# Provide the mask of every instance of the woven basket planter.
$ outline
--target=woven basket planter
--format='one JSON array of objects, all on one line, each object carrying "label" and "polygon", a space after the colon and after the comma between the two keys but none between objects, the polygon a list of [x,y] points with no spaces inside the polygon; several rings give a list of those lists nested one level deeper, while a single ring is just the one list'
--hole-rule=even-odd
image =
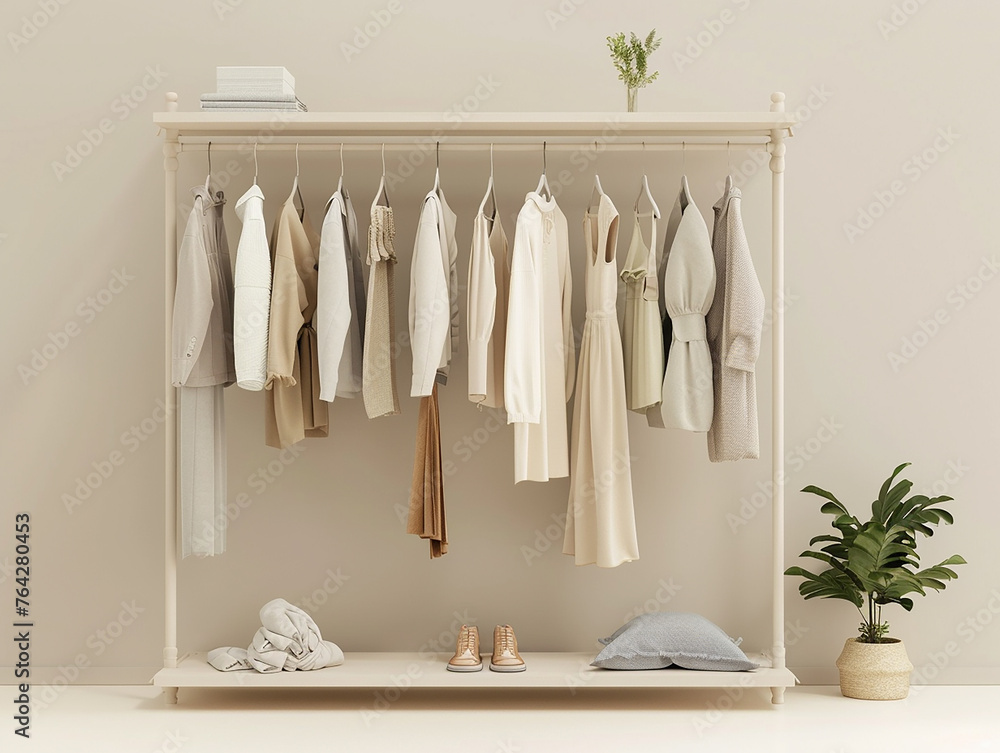
[{"label": "woven basket planter", "polygon": [[894,639],[886,643],[874,644],[860,643],[854,638],[846,640],[844,648],[836,663],[840,674],[840,686],[842,694],[847,697],[866,700],[899,700],[907,697],[913,668],[902,641]]}]

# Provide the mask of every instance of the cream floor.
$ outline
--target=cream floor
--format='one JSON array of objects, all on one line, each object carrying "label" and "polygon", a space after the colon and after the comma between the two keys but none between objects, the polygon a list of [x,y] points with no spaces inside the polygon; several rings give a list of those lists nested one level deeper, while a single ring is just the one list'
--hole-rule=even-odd
[{"label": "cream floor", "polygon": [[[56,699],[33,714],[31,741],[14,739],[11,713],[1,714],[0,751],[135,753],[272,752],[304,753],[310,751],[420,751],[478,753],[518,753],[579,751],[709,751],[835,753],[905,750],[909,753],[1000,753],[1000,686],[916,687],[907,700],[896,702],[861,702],[842,698],[836,687],[801,687],[788,691],[784,707],[772,707],[764,689],[733,690],[736,699],[716,689],[610,693],[601,691],[499,693],[484,691],[463,696],[435,691],[406,691],[385,710],[371,693],[334,691],[182,690],[178,707],[165,707],[157,689],[141,686],[65,687]],[[0,689],[9,710],[13,687]]]}]

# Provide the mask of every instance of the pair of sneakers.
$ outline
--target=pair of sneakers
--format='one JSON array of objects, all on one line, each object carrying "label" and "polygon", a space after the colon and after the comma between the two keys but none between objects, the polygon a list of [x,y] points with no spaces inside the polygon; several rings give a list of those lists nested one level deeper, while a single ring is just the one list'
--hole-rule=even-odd
[{"label": "pair of sneakers", "polygon": [[[520,672],[526,669],[525,663],[518,652],[515,634],[510,625],[496,625],[494,632],[493,652],[490,663],[490,670],[500,672]],[[473,672],[482,670],[483,662],[480,652],[480,641],[478,627],[463,625],[459,632],[455,654],[446,666],[449,671],[460,672]]]}]

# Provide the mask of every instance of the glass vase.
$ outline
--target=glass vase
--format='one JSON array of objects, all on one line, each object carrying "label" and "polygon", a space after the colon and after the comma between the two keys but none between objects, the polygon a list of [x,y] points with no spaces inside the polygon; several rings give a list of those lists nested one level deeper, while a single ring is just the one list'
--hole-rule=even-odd
[{"label": "glass vase", "polygon": [[627,112],[633,112],[637,111],[637,99],[638,87],[628,87],[627,92]]}]

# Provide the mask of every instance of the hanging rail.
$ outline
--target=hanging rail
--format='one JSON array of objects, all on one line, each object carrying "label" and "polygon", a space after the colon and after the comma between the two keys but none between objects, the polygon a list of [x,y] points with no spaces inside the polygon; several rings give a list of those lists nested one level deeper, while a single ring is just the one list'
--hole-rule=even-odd
[{"label": "hanging rail", "polygon": [[[536,138],[513,140],[508,138],[488,139],[466,139],[459,137],[423,138],[417,139],[386,136],[366,138],[352,137],[283,137],[270,139],[266,142],[256,141],[259,150],[283,151],[294,150],[297,146],[303,151],[337,152],[343,144],[344,149],[354,151],[377,150],[384,144],[387,149],[408,149],[421,148],[429,150],[440,144],[442,151],[487,151],[492,144],[497,151],[541,151],[543,139]],[[748,149],[765,148],[770,141],[764,138],[754,139],[699,141],[684,139],[669,140],[645,139],[641,140],[617,138],[613,141],[598,142],[597,151],[641,151],[644,146],[647,151],[716,151],[731,148]],[[205,151],[210,141],[213,150],[246,150],[255,144],[254,137],[208,136],[182,136],[177,139],[182,151]],[[544,137],[549,151],[595,151],[594,139],[551,139]]]}]

